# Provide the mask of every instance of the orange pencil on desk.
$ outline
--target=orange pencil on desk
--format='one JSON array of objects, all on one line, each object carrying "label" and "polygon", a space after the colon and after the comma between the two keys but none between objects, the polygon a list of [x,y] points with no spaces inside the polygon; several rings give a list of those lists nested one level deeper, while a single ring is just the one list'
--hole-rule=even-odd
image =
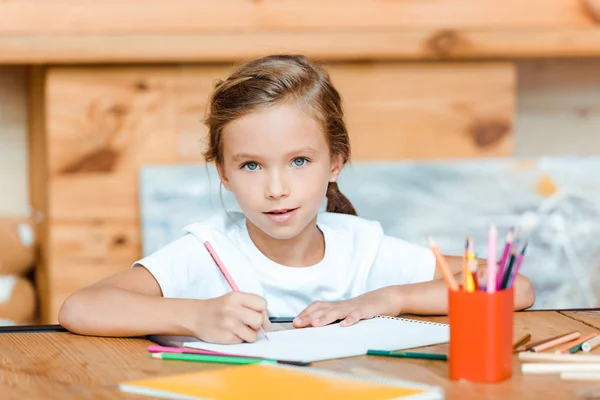
[{"label": "orange pencil on desk", "polygon": [[538,345],[531,348],[530,351],[534,352],[538,352],[546,350],[551,348],[571,341],[580,338],[581,334],[578,330],[564,335],[554,339]]},{"label": "orange pencil on desk", "polygon": [[[233,291],[238,292],[240,291],[239,288],[228,271],[225,267],[221,260],[212,246],[207,240],[204,244],[209,253],[215,262],[226,280]],[[268,341],[268,337],[261,325],[260,331]]]},{"label": "orange pencil on desk", "polygon": [[437,266],[442,274],[444,279],[450,290],[456,291],[459,290],[458,284],[445,258],[441,253],[439,249],[431,237],[428,237],[428,241],[437,261]]}]

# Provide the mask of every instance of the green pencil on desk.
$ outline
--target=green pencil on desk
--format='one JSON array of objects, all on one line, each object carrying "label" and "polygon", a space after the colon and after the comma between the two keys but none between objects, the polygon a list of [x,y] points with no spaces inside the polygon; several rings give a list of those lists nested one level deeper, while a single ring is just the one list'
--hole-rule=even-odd
[{"label": "green pencil on desk", "polygon": [[254,357],[240,356],[231,356],[207,354],[175,353],[160,352],[158,353],[152,353],[148,355],[154,358],[166,360],[181,361],[204,362],[230,364],[242,364],[242,365],[263,363],[274,364],[282,364],[300,366],[305,366],[309,363],[298,361],[278,360]]},{"label": "green pencil on desk", "polygon": [[383,356],[403,358],[426,359],[447,361],[448,359],[447,355],[443,354],[427,353],[409,352],[399,351],[394,351],[372,350],[368,350],[367,355]]},{"label": "green pencil on desk", "polygon": [[151,353],[150,357],[166,360],[185,361],[204,362],[208,362],[232,364],[255,364],[264,362],[276,364],[277,362],[273,360],[269,360],[261,358],[241,357],[229,356],[197,354],[171,353]]}]

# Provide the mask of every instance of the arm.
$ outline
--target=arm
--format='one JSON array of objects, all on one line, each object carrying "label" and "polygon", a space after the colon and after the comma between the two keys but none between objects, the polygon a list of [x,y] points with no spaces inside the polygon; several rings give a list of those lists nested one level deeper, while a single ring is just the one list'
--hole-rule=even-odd
[{"label": "arm", "polygon": [[[387,286],[364,294],[349,300],[337,302],[314,302],[301,312],[294,321],[295,327],[322,326],[341,319],[341,326],[351,325],[362,319],[371,318],[378,314],[394,316],[402,314],[445,315],[448,311],[448,288],[440,273],[436,270],[433,280],[414,284]],[[530,307],[534,302],[535,296],[532,286],[528,279],[521,275],[517,275],[514,285],[515,295],[515,309],[520,310]],[[462,282],[463,278],[462,269],[462,257],[447,256],[450,267],[458,282]]]},{"label": "arm", "polygon": [[197,337],[206,341],[228,343],[256,340],[258,330],[262,324],[268,325],[266,314],[266,302],[257,295],[233,292],[217,298],[205,300],[164,298],[159,285],[151,273],[144,267],[134,267],[74,293],[66,299],[58,315],[59,323],[74,333],[99,336],[138,336],[152,334],[191,336]]},{"label": "arm", "polygon": [[[448,303],[447,286],[437,268],[433,280],[428,282],[424,282],[413,284],[389,287],[381,290],[388,289],[391,297],[395,299],[393,302],[398,305],[399,313],[422,314],[446,314],[448,310]],[[515,280],[514,286],[515,296],[514,304],[516,310],[521,310],[532,306],[535,300],[535,296],[533,288],[529,280],[522,275],[518,274]],[[462,262],[462,257],[450,256],[445,256],[455,277],[460,284],[464,278]],[[485,260],[478,260],[479,264],[485,262]]]},{"label": "arm", "polygon": [[159,334],[186,335],[190,333],[183,323],[186,319],[183,315],[188,300],[163,298],[159,285],[150,272],[144,268],[136,267],[117,274],[76,292],[67,298],[60,309],[58,317],[59,323],[72,332],[83,334],[101,336],[138,336],[152,333]]}]

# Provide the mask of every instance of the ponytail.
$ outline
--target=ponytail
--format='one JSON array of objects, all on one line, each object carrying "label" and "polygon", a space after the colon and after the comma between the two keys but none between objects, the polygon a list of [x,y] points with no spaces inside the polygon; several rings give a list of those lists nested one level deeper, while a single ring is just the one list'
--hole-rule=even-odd
[{"label": "ponytail", "polygon": [[347,197],[342,194],[339,190],[338,186],[336,182],[329,182],[326,194],[327,200],[327,204],[326,211],[336,213],[354,215],[358,215],[354,207]]}]

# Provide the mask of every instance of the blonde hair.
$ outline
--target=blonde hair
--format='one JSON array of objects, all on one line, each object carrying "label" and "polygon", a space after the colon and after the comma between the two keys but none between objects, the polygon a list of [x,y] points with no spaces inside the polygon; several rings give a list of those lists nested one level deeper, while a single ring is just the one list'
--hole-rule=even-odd
[{"label": "blonde hair", "polygon": [[[247,62],[238,67],[227,79],[218,81],[210,98],[208,115],[205,122],[209,129],[208,148],[203,154],[207,162],[223,163],[222,140],[224,127],[233,121],[251,113],[271,106],[289,101],[294,101],[307,110],[320,124],[325,135],[331,156],[340,156],[344,164],[350,160],[350,144],[343,113],[341,97],[331,82],[327,71],[300,55],[272,55]],[[336,182],[330,182],[327,189],[327,211],[355,215],[356,211],[351,203],[339,190]]]}]

